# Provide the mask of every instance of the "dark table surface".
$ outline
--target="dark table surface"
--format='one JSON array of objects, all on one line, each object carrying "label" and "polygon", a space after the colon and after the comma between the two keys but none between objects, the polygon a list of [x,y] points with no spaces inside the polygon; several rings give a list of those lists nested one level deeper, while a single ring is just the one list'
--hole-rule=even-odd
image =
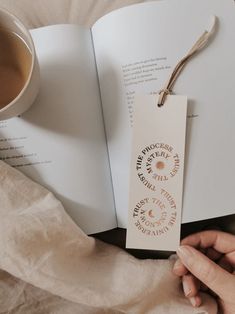
[{"label": "dark table surface", "polygon": [[[141,259],[145,259],[149,258],[154,259],[161,258],[159,259],[167,258],[175,252],[152,251],[148,250],[125,249],[126,235],[126,229],[116,228],[118,229],[113,229],[108,231],[91,235],[96,238],[105,242],[119,247],[125,250],[134,256]],[[182,224],[181,229],[181,240],[185,237],[190,234],[204,230],[213,229],[217,229],[226,230],[226,225],[228,221],[232,219],[235,220],[235,214],[230,216],[222,217],[191,223],[186,224]]]}]

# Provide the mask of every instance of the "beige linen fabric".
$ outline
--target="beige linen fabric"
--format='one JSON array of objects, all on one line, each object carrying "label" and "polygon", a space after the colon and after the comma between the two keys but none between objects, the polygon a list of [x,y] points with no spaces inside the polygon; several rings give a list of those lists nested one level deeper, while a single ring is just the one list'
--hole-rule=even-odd
[{"label": "beige linen fabric", "polygon": [[[0,161],[0,314],[75,314],[128,313],[145,314],[156,313],[189,314],[193,313],[202,314],[217,314],[217,306],[211,298],[204,296],[204,305],[198,309],[193,309],[182,293],[179,279],[171,274],[173,260],[139,260],[118,248],[101,242],[85,235],[66,213],[60,202],[49,192],[27,178],[19,172]],[[114,9],[127,5],[144,1],[127,0],[0,0],[0,7],[6,8],[15,14],[30,28],[59,23],[76,23],[87,26],[91,26],[97,18]]]},{"label": "beige linen fabric", "polygon": [[145,2],[142,0],[36,0],[0,0],[0,6],[9,10],[20,18],[28,28],[34,28],[46,25],[69,23],[73,23],[83,25],[88,27],[93,25],[96,20],[103,15],[115,9],[131,4]]},{"label": "beige linen fabric", "polygon": [[50,192],[27,178],[23,174],[0,161],[0,270],[0,313],[45,314],[110,313],[170,313],[175,314],[206,313],[215,314],[217,310],[215,302],[207,296],[204,296],[204,305],[198,309],[194,309],[184,297],[181,291],[179,279],[172,274],[172,260],[139,260],[118,248],[101,242],[85,235],[66,213],[62,205]]}]

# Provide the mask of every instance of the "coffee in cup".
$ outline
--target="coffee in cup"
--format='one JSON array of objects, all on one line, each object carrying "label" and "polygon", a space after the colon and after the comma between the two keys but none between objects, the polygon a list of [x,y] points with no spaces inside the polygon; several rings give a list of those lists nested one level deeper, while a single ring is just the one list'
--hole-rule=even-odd
[{"label": "coffee in cup", "polygon": [[12,14],[4,10],[0,9],[0,120],[7,119],[21,114],[29,108],[35,99],[39,89],[39,68],[34,46],[33,41],[29,32],[19,20]]}]

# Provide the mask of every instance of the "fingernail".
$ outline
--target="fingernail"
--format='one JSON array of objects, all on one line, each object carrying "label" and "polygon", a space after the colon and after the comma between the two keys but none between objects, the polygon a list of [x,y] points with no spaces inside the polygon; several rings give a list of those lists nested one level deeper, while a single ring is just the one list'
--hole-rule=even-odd
[{"label": "fingernail", "polygon": [[189,287],[187,282],[183,281],[183,290],[186,297],[188,297],[190,295],[191,291],[190,287]]},{"label": "fingernail", "polygon": [[190,249],[188,247],[184,246],[180,246],[177,251],[177,253],[180,258],[186,266],[191,264],[192,258],[192,253]]},{"label": "fingernail", "polygon": [[200,307],[200,306],[202,303],[202,301],[200,297],[198,296],[193,297],[189,298],[190,302],[191,303],[193,307]]},{"label": "fingernail", "polygon": [[190,299],[189,297],[189,300],[194,308],[195,307],[197,306],[197,302],[195,297],[191,297]]}]

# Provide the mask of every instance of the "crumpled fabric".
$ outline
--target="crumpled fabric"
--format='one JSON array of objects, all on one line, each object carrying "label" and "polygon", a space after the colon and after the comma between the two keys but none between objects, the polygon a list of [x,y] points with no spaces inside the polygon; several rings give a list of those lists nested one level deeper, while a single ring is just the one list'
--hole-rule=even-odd
[{"label": "crumpled fabric", "polygon": [[97,19],[113,10],[129,5],[144,2],[150,0],[78,0],[42,0],[38,1],[26,0],[0,0],[0,6],[11,11],[13,13],[24,22],[25,26],[29,28],[34,28],[48,25],[70,23],[79,24],[87,27],[91,27]]},{"label": "crumpled fabric", "polygon": [[156,313],[188,314],[192,313],[199,314],[205,313],[213,314],[217,313],[217,306],[214,300],[205,294],[202,308],[194,309],[183,295],[179,279],[172,274],[173,260],[139,260],[119,248],[104,243],[86,235],[72,220],[68,215],[60,202],[48,191],[28,178],[17,170],[0,161],[0,305],[0,314],[15,313],[19,314],[90,313],[141,313],[145,314]]}]

